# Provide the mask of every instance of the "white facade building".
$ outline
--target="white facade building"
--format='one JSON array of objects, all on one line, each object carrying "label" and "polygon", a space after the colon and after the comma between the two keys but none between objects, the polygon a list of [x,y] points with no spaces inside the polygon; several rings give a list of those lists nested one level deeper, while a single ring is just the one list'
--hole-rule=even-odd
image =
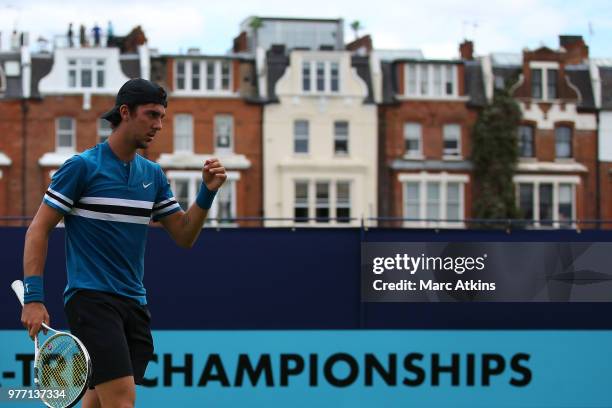
[{"label": "white facade building", "polygon": [[362,218],[375,217],[377,213],[377,108],[373,101],[365,103],[369,95],[368,84],[353,67],[351,51],[303,51],[293,50],[289,56],[289,65],[274,87],[278,102],[265,105],[263,123],[264,185],[264,213],[266,218],[282,218],[287,220],[271,220],[266,222],[265,226],[359,226]]}]

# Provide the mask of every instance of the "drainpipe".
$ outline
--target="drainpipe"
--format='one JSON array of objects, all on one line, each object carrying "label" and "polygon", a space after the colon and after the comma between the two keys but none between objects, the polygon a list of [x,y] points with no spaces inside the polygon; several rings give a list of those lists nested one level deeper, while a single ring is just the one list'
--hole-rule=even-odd
[{"label": "drainpipe", "polygon": [[[26,201],[27,191],[26,183],[27,179],[26,175],[27,167],[27,129],[27,117],[29,109],[28,102],[27,102],[31,95],[31,57],[28,46],[25,42],[21,47],[20,51],[21,55],[22,95],[21,101],[22,121],[22,141],[23,145],[22,152],[22,216],[27,216],[27,210]],[[28,223],[24,219],[24,223]]]}]

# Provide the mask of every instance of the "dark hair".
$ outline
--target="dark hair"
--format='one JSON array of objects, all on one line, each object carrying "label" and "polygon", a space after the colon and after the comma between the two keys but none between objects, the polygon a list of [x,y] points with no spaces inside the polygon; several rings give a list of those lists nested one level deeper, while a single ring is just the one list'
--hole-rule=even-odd
[{"label": "dark hair", "polygon": [[[114,114],[107,118],[106,118],[110,123],[113,130],[117,128],[121,122],[122,120],[121,114],[120,113],[118,109]],[[130,115],[132,115],[135,113],[138,106],[137,104],[125,104],[128,108]]]}]

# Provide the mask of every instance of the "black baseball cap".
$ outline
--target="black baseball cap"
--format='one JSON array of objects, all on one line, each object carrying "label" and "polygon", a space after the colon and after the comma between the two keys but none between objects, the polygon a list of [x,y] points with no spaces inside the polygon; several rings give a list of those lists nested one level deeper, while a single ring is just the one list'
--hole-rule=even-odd
[{"label": "black baseball cap", "polygon": [[156,104],[160,104],[167,108],[167,94],[164,88],[148,80],[140,78],[131,79],[124,84],[117,93],[115,105],[112,109],[101,116],[102,118],[110,121],[115,116],[119,115],[119,109],[121,105],[140,105],[152,103]]}]

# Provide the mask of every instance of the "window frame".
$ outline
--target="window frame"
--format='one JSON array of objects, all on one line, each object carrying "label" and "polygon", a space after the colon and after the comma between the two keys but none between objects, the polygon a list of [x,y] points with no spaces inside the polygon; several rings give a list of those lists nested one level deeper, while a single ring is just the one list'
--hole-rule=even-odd
[{"label": "window frame", "polygon": [[[293,190],[292,217],[294,225],[313,226],[355,226],[355,220],[351,218],[353,214],[354,185],[355,183],[354,179],[326,177],[317,178],[297,177],[292,180]],[[327,198],[325,202],[319,202],[317,195],[317,185],[322,184],[327,185]],[[297,184],[301,184],[306,186],[306,201],[297,203]],[[338,195],[339,191],[339,186],[343,184],[348,186],[348,202],[341,202]],[[297,221],[296,213],[297,209],[306,209],[306,213],[310,219]],[[339,221],[338,211],[342,209],[348,209],[348,216]],[[328,216],[324,217],[317,217],[317,209],[326,208]]]},{"label": "window frame", "polygon": [[[519,158],[536,158],[535,143],[535,126],[531,124],[520,124],[518,128],[518,136]],[[524,145],[524,141],[522,129],[529,129],[531,137],[530,142],[531,155],[523,155],[525,143]]]},{"label": "window frame", "polygon": [[[450,63],[409,62],[404,64],[403,68],[404,80],[404,87],[403,96],[412,99],[455,99],[459,97],[459,84],[458,69],[456,64]],[[435,77],[439,74],[439,83]],[[424,74],[427,78],[422,78]]]},{"label": "window frame", "polygon": [[[422,131],[423,125],[419,122],[404,122],[403,130],[404,150],[404,156],[407,158],[414,158],[418,159],[423,158],[423,142]],[[408,142],[411,140],[417,140],[418,144],[418,150],[412,150],[408,149]],[[408,131],[410,127],[418,128],[418,133],[417,138],[411,138]]]},{"label": "window frame", "polygon": [[[173,119],[173,145],[174,153],[194,153],[194,119],[192,114],[188,113],[175,113]],[[178,131],[179,119],[184,119],[182,118],[189,119],[188,123],[190,124],[190,134],[185,133],[184,135]],[[177,148],[178,142],[180,137],[185,137],[187,135],[188,147],[184,148]]]},{"label": "window frame", "polygon": [[[231,94],[233,91],[233,60],[229,59],[208,59],[186,58],[174,59],[174,93],[179,94]],[[184,74],[179,74],[179,64],[184,64]],[[193,87],[193,79],[197,77],[198,89]],[[195,64],[198,68],[199,73],[194,76],[193,68]],[[179,88],[179,79],[183,79],[184,87]],[[225,75],[222,67],[227,66],[227,72]],[[212,89],[208,86],[212,84]],[[227,86],[223,85],[227,82]]]},{"label": "window frame", "polygon": [[[235,125],[234,118],[232,114],[224,113],[219,113],[214,115],[213,124],[213,132],[214,146],[215,152],[230,153],[234,151]],[[218,124],[221,119],[229,118],[229,147],[220,147],[218,144]]]},{"label": "window frame", "polygon": [[[442,132],[442,139],[443,143],[442,145],[443,151],[443,159],[462,159],[462,128],[461,124],[457,123],[447,123],[443,125]],[[456,154],[450,152],[450,149],[445,148],[445,142],[451,139],[447,139],[447,130],[452,128],[457,128],[458,131],[456,135],[457,139],[456,138],[457,145],[455,149]]]},{"label": "window frame", "polygon": [[[350,124],[349,120],[335,120],[333,123],[334,130],[333,139],[333,144],[334,144],[333,148],[334,156],[348,156],[350,153]],[[338,125],[342,124],[346,124],[346,135],[342,135],[338,133]],[[338,150],[338,144],[343,142],[346,143],[346,150],[342,151]]]},{"label": "window frame", "polygon": [[[311,58],[303,58],[300,73],[300,88],[302,93],[310,95],[336,95],[341,93],[342,89],[342,75],[341,70],[342,66],[341,62],[337,59]],[[322,67],[322,77],[319,79],[319,67]],[[309,89],[306,89],[305,85],[307,80],[309,80]],[[333,75],[333,66],[337,67],[335,76]],[[309,73],[307,79],[305,73]]]},{"label": "window frame", "polygon": [[[398,175],[398,180],[402,186],[402,217],[408,218],[408,206],[416,207],[419,220],[403,220],[403,227],[438,228],[438,227],[451,228],[465,228],[464,221],[447,221],[448,203],[448,184],[458,184],[458,191],[459,219],[465,219],[465,209],[466,187],[470,180],[470,176],[466,174],[451,174],[446,172],[436,173],[421,172],[417,174],[411,173],[403,173]],[[438,206],[438,219],[443,221],[425,221],[428,217],[427,209],[428,203],[428,187],[430,183],[436,183],[439,187],[439,194],[436,202]],[[411,200],[408,196],[408,185],[417,186],[418,198]]]},{"label": "window frame", "polygon": [[[60,116],[55,118],[55,152],[76,152],[76,128],[77,124],[75,118],[70,116]],[[60,130],[60,119],[69,119],[71,124],[70,134],[71,140],[71,146],[60,146],[59,142],[60,138],[60,133],[64,135],[68,134],[66,130]]]},{"label": "window frame", "polygon": [[[560,123],[555,125],[554,129],[555,149],[555,159],[566,160],[573,159],[574,155],[573,147],[574,131],[573,126],[568,124]],[[559,136],[561,136],[560,131],[566,129],[567,129],[568,133],[569,140],[567,140],[567,146],[569,150],[569,154],[566,156],[561,156],[557,153],[559,153]]]},{"label": "window frame", "polygon": [[[533,61],[529,63],[530,77],[530,82],[531,98],[537,101],[553,101],[558,100],[560,73],[560,65],[558,62],[550,61]],[[549,95],[549,82],[548,75],[551,70],[556,72],[556,94],[553,96]],[[535,86],[534,81],[534,71],[540,70],[541,74],[539,87],[540,97],[534,96],[534,90]]]},{"label": "window frame", "polygon": [[[202,181],[201,176],[201,171],[175,170],[168,170],[166,173],[168,179],[173,193],[174,194],[176,190],[176,180],[188,180],[188,206],[192,205],[195,201],[198,191]],[[240,179],[240,172],[236,171],[228,171],[226,181],[221,188],[230,188],[231,205],[230,203],[231,219],[237,218],[237,204],[238,200],[237,191],[237,184]],[[230,222],[219,222],[218,218],[219,208],[219,204],[218,200],[214,200],[212,206],[209,211],[206,222],[203,227],[207,226],[220,227],[237,227],[236,221]],[[182,210],[187,211],[187,207]]]},{"label": "window frame", "polygon": [[[107,60],[105,58],[95,57],[69,57],[67,60],[67,71],[66,84],[68,89],[75,90],[94,90],[105,89],[107,76],[106,73]],[[88,86],[83,86],[84,72],[89,70],[91,84]],[[74,85],[72,85],[71,76],[74,75]],[[102,80],[102,85],[100,85],[100,77]]]},{"label": "window frame", "polygon": [[[572,210],[572,220],[576,220],[577,216],[577,187],[580,183],[580,177],[569,175],[544,175],[527,174],[523,175],[515,175],[513,181],[515,188],[515,198],[517,207],[520,208],[520,184],[532,184],[533,199],[532,210],[533,217],[530,223],[526,223],[527,228],[559,228],[563,227],[572,228],[576,227],[575,222],[569,223],[561,221],[559,215],[560,199],[560,186],[571,186]],[[543,225],[540,221],[540,184],[552,184],[552,222],[548,225]]]},{"label": "window frame", "polygon": [[[310,152],[310,121],[307,119],[295,119],[293,122],[293,155],[308,155]],[[305,135],[297,133],[298,127],[297,128],[298,123],[306,123],[306,131]],[[305,141],[305,145],[306,147],[305,151],[298,151],[297,147],[299,141]]]}]

